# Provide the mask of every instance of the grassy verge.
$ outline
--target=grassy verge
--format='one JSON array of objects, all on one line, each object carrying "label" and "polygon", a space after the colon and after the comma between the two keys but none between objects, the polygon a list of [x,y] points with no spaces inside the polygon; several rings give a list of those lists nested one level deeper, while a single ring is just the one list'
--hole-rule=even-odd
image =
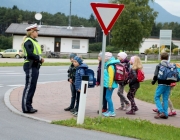
[{"label": "grassy verge", "polygon": [[153,124],[150,122],[149,121],[136,119],[137,120],[131,120],[127,118],[102,118],[100,122],[98,118],[86,118],[84,124],[82,125],[77,125],[75,119],[66,120],[60,121],[56,121],[52,122],[52,124],[63,125],[73,127],[83,128],[91,130],[96,130],[105,132],[118,135],[130,137],[145,140],[175,140],[179,138],[180,136],[180,129],[172,126],[168,126],[164,125]]},{"label": "grassy verge", "polygon": [[[143,82],[140,85],[140,87],[137,92],[135,97],[139,99],[147,102],[154,103],[154,96],[157,86],[157,82],[156,85],[151,85],[151,80],[147,80]],[[175,83],[177,84],[172,91],[172,93],[170,97],[172,102],[173,102],[174,107],[178,109],[180,109],[180,91],[179,93],[180,89],[180,83],[178,82],[179,83]],[[126,92],[127,92],[129,88],[127,85],[125,88]]]}]

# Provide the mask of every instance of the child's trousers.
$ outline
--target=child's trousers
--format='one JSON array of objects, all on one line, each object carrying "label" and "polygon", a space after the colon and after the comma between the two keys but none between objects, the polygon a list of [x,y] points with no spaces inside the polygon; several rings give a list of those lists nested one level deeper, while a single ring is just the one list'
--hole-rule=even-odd
[{"label": "child's trousers", "polygon": [[[163,85],[158,85],[158,87],[157,87],[154,99],[158,110],[160,113],[164,113],[167,117],[168,115],[168,100],[170,92],[170,86],[166,85],[161,84]],[[160,99],[160,98],[162,94],[162,97],[164,105],[162,106]]]},{"label": "child's trousers", "polygon": [[128,100],[127,99],[124,95],[123,92],[124,94],[124,87],[126,86],[119,84],[118,92],[117,93],[120,98],[121,107],[124,108],[125,104],[124,106],[125,103],[126,105],[129,104]]}]

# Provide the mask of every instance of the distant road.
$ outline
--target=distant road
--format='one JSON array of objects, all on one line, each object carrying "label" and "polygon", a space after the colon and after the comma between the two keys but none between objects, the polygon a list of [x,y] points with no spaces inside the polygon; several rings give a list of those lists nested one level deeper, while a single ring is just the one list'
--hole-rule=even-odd
[{"label": "distant road", "polygon": [[[19,59],[13,58],[0,58],[0,63],[1,63],[5,62],[4,63],[8,62],[9,63],[24,62],[24,59],[23,58]],[[68,59],[59,59],[49,58],[45,58],[45,62],[70,62],[70,60]],[[98,60],[96,59],[84,59],[84,62],[87,63],[98,63]]]}]

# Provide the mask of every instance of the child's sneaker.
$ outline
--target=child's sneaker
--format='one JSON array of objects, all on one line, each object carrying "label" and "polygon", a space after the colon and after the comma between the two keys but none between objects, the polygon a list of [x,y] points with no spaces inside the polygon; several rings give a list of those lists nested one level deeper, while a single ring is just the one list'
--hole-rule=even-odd
[{"label": "child's sneaker", "polygon": [[77,117],[78,113],[79,112],[74,112],[73,115]]},{"label": "child's sneaker", "polygon": [[116,108],[116,110],[124,110],[124,107],[121,106],[121,107]]},{"label": "child's sneaker", "polygon": [[173,111],[169,112],[168,116],[172,116],[176,115],[176,111]]},{"label": "child's sneaker", "polygon": [[158,109],[151,109],[155,112],[158,112]]},{"label": "child's sneaker", "polygon": [[105,112],[101,114],[104,115],[104,116],[110,112],[108,110]]},{"label": "child's sneaker", "polygon": [[115,117],[116,116],[115,112],[109,112],[109,116],[111,117]]},{"label": "child's sneaker", "polygon": [[115,112],[108,111],[110,112],[102,114],[106,117],[115,117],[116,116]]},{"label": "child's sneaker", "polygon": [[123,109],[125,112],[130,106],[130,104],[126,104],[126,105]]},{"label": "child's sneaker", "polygon": [[139,110],[137,106],[135,107],[135,111],[138,111]]},{"label": "child's sneaker", "polygon": [[135,111],[133,110],[131,110],[125,113],[128,115],[135,115]]}]

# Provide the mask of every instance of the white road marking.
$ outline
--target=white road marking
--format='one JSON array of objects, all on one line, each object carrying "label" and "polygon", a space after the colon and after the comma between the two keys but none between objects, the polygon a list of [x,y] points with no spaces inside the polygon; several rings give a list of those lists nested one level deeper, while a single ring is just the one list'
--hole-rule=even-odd
[{"label": "white road marking", "polygon": [[23,86],[25,85],[6,85],[12,87],[18,87]]}]

